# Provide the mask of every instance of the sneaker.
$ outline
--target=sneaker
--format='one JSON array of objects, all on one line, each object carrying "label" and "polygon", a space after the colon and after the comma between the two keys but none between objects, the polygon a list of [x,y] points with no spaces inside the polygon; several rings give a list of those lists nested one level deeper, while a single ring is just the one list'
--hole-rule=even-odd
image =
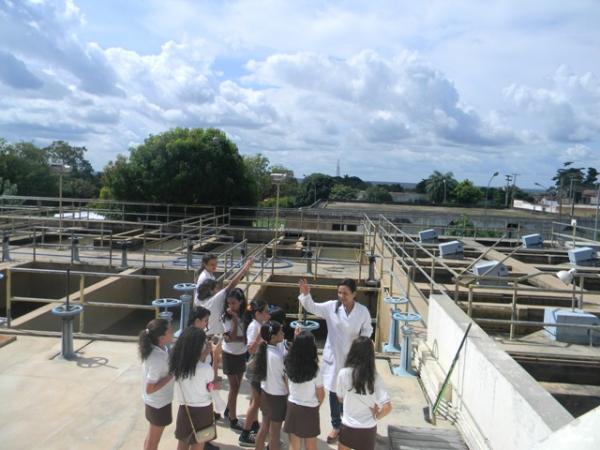
[{"label": "sneaker", "polygon": [[220,414],[215,412],[214,415],[214,420],[217,421],[221,419],[221,415]]},{"label": "sneaker", "polygon": [[219,447],[215,445],[210,442],[205,442],[204,447],[205,450],[217,450],[221,449]]},{"label": "sneaker", "polygon": [[239,424],[239,420],[237,419],[229,420],[229,421],[230,430],[231,429],[235,431],[244,431],[242,426]]},{"label": "sneaker", "polygon": [[255,434],[257,434],[259,430],[260,426],[259,422],[257,421],[254,421],[250,430],[250,433]]},{"label": "sneaker", "polygon": [[255,446],[255,436],[251,434],[246,430],[244,430],[240,436],[238,442],[240,447],[254,448]]}]

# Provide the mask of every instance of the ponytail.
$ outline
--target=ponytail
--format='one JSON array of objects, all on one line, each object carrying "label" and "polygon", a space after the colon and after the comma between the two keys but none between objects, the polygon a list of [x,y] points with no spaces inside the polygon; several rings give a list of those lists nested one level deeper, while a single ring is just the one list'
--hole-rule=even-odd
[{"label": "ponytail", "polygon": [[147,324],[146,328],[139,333],[138,342],[138,348],[141,360],[144,361],[149,357],[153,349],[153,346],[158,346],[159,340],[160,337],[166,334],[170,323],[164,319],[154,319]]},{"label": "ponytail", "polygon": [[260,333],[262,341],[255,355],[254,362],[254,373],[258,381],[262,381],[266,379],[267,373],[267,346],[270,342],[273,336],[277,334],[282,329],[282,325],[278,322],[274,321],[269,321],[261,326]]},{"label": "ponytail", "polygon": [[257,312],[263,312],[268,306],[267,302],[263,300],[259,299],[253,301],[249,303],[243,317],[244,329],[248,330],[247,329],[250,324],[255,317]]}]

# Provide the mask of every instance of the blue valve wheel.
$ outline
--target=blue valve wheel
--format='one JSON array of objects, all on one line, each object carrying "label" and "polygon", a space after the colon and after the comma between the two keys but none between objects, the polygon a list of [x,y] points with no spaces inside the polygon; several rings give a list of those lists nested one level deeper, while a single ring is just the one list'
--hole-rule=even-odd
[{"label": "blue valve wheel", "polygon": [[59,317],[73,317],[78,315],[82,312],[83,308],[81,305],[69,305],[69,309],[67,311],[66,305],[61,305],[53,308],[52,310],[52,314]]},{"label": "blue valve wheel", "polygon": [[291,322],[290,327],[295,329],[299,328],[303,330],[313,331],[319,329],[320,327],[319,323],[317,321],[311,320],[304,321],[300,320],[296,320],[296,321]]},{"label": "blue valve wheel", "polygon": [[395,320],[406,322],[414,322],[419,321],[423,318],[422,317],[421,315],[416,313],[412,313],[394,312],[392,315],[392,319]]},{"label": "blue valve wheel", "polygon": [[384,299],[384,303],[388,304],[392,304],[396,305],[401,304],[406,304],[409,302],[408,298],[407,298],[403,296],[385,296]]},{"label": "blue valve wheel", "polygon": [[157,299],[153,301],[152,300],[152,305],[156,307],[167,309],[167,310],[173,308],[177,307],[181,304],[181,300],[172,298],[160,298],[162,299]]},{"label": "blue valve wheel", "polygon": [[174,290],[182,292],[191,291],[195,290],[197,286],[195,283],[178,283],[173,286]]}]

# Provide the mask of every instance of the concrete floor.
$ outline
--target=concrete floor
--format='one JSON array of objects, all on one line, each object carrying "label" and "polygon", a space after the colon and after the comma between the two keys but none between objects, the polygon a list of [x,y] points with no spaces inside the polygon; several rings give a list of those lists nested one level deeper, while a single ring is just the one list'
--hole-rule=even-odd
[{"label": "concrete floor", "polygon": [[[38,448],[63,450],[74,449],[141,449],[147,428],[141,397],[141,368],[136,352],[136,344],[93,340],[79,340],[74,343],[80,357],[73,361],[65,361],[59,356],[60,340],[56,338],[25,336],[18,336],[16,340],[0,349],[0,397],[2,401],[0,411],[0,448],[12,450]],[[378,449],[388,449],[387,425],[433,427],[424,420],[423,412],[426,402],[417,380],[395,377],[390,373],[388,360],[378,360],[378,371],[383,377],[393,399],[393,412],[378,425]],[[219,423],[217,444],[224,450],[237,449],[237,435]],[[329,430],[329,406],[323,405],[321,411],[321,435],[318,440],[318,449],[332,449],[337,447],[326,445],[325,438]],[[165,429],[160,449],[175,449],[174,424]],[[238,402],[238,415],[242,418],[248,401],[249,386],[244,382]],[[436,428],[453,428],[450,424],[439,420]],[[283,448],[287,448],[287,438],[282,434]]]}]

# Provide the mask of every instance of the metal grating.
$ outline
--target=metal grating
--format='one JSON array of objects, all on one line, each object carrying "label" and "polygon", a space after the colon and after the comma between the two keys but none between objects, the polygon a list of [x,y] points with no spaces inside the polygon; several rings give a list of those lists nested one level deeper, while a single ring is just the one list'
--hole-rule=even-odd
[{"label": "metal grating", "polygon": [[388,433],[390,444],[390,449],[395,450],[469,450],[461,436],[456,430],[452,430],[431,428],[405,427],[388,426]]}]

